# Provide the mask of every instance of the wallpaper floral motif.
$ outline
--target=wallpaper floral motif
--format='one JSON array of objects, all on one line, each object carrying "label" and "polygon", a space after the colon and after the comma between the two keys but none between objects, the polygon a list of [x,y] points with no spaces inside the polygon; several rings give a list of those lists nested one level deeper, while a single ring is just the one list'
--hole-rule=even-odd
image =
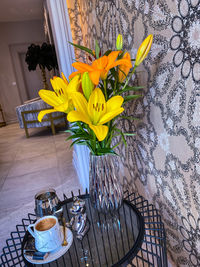
[{"label": "wallpaper floral motif", "polygon": [[[199,0],[107,0],[109,1],[99,0],[86,1],[74,0],[68,2],[68,6],[74,42],[85,45],[93,45],[96,38],[104,49],[108,47],[114,48],[117,33],[123,34],[125,48],[134,56],[141,41],[151,32],[154,36],[154,42],[148,57],[138,71],[134,81],[144,86],[143,97],[128,107],[128,114],[138,118],[137,122],[131,122],[127,120],[120,121],[121,127],[127,131],[137,131],[136,138],[128,138],[128,148],[122,147],[120,151],[121,159],[125,172],[123,179],[124,186],[136,190],[158,208],[165,224],[169,257],[172,261],[174,266],[200,266],[200,135],[200,6]],[[76,50],[76,57],[82,57]]]}]

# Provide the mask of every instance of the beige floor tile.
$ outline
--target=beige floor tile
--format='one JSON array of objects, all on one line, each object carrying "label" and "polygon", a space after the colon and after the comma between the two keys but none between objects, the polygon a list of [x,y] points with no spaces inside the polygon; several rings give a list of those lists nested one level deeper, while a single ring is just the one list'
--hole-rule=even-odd
[{"label": "beige floor tile", "polygon": [[50,154],[45,154],[41,156],[30,158],[22,160],[16,160],[13,165],[8,174],[8,177],[14,177],[29,173],[35,172],[41,170],[48,169],[53,167],[56,168],[57,166],[57,161],[56,154],[54,153]]},{"label": "beige floor tile", "polygon": [[[60,185],[60,181],[59,172],[57,168],[50,168],[48,169],[42,170],[30,173],[20,176],[16,176],[7,178],[4,184],[3,189],[6,193],[13,192],[18,192],[23,195],[23,192],[35,191],[35,192],[44,188],[52,187]],[[0,198],[1,200],[1,195]]]},{"label": "beige floor tile", "polygon": [[69,148],[72,142],[71,140],[68,141],[66,140],[68,136],[69,138],[69,133],[62,133],[58,135],[56,135],[54,136],[54,140],[57,152],[58,151],[65,150]]},{"label": "beige floor tile", "polygon": [[11,140],[7,140],[4,142],[0,142],[0,153],[3,153],[7,151],[11,151],[11,150],[13,151],[17,149],[20,145],[19,142],[19,138],[17,142],[15,140],[14,142]]},{"label": "beige floor tile", "polygon": [[17,152],[18,152],[19,148],[20,147],[15,147],[15,149],[8,149],[8,150],[4,152],[0,152],[0,163],[14,162],[13,161],[15,160]]},{"label": "beige floor tile", "polygon": [[16,156],[16,160],[21,160],[36,157],[47,154],[51,154],[56,152],[56,150],[54,142],[43,142],[39,140],[38,140],[39,142],[32,143],[26,144],[22,147],[19,148],[17,153]]},{"label": "beige floor tile", "polygon": [[2,188],[6,178],[11,167],[12,166],[11,163],[2,163],[4,164],[0,164],[0,192]]},{"label": "beige floor tile", "polygon": [[56,155],[58,160],[58,164],[61,165],[65,165],[65,163],[72,160],[73,152],[73,148],[67,147],[66,149],[62,150],[56,150]]}]

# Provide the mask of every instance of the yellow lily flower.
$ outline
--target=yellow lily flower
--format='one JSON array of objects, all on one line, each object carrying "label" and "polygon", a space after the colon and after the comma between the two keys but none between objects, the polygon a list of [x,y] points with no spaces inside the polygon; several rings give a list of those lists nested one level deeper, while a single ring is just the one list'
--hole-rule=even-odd
[{"label": "yellow lily flower", "polygon": [[68,77],[70,78],[74,77],[76,74],[81,73],[88,72],[91,80],[95,85],[98,85],[100,77],[104,81],[107,77],[109,70],[116,66],[124,64],[125,65],[128,67],[129,65],[130,69],[132,66],[129,60],[125,59],[116,60],[118,56],[121,51],[113,51],[107,56],[100,57],[100,58],[93,61],[92,65],[90,65],[80,62],[76,62],[72,64],[73,67],[79,71],[73,73]]},{"label": "yellow lily flower", "polygon": [[122,96],[114,96],[110,98],[106,103],[104,95],[100,88],[95,88],[91,94],[88,102],[82,94],[78,92],[72,94],[72,99],[74,106],[76,110],[69,112],[68,117],[67,115],[67,120],[71,122],[81,121],[89,125],[89,126],[94,132],[96,136],[99,141],[103,141],[106,137],[108,133],[108,129],[109,129],[107,125],[103,125],[124,111],[125,110],[121,106],[124,100]]},{"label": "yellow lily flower", "polygon": [[[123,64],[119,66],[118,75],[118,79],[120,83],[122,83],[124,79],[125,79],[129,72],[131,67],[130,67],[126,65]],[[132,66],[131,62],[131,58],[129,53],[127,52],[126,52],[123,57],[123,59],[126,59],[130,61],[131,66]]]},{"label": "yellow lily flower", "polygon": [[136,55],[135,67],[139,66],[146,57],[148,54],[152,44],[153,39],[153,35],[151,33],[142,43],[139,48]]},{"label": "yellow lily flower", "polygon": [[67,85],[69,84],[69,83],[63,72],[61,72],[62,78]]},{"label": "yellow lily flower", "polygon": [[53,109],[49,109],[40,111],[38,115],[38,120],[41,122],[44,115],[55,112],[62,112],[67,113],[73,109],[73,105],[72,101],[71,96],[72,93],[78,91],[80,86],[80,75],[75,76],[67,85],[67,82],[59,77],[54,76],[53,79],[50,80],[54,91],[46,90],[43,89],[39,91],[39,95],[43,100],[45,102],[51,106],[53,106]]}]

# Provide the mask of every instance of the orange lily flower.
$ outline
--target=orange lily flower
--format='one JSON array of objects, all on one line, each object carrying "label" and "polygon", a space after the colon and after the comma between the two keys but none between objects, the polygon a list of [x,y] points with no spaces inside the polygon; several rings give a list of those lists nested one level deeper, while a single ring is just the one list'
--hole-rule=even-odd
[{"label": "orange lily flower", "polygon": [[124,59],[116,60],[118,56],[121,51],[113,51],[107,56],[104,55],[104,56],[98,59],[93,61],[92,65],[89,65],[85,63],[80,62],[76,62],[72,64],[73,67],[78,70],[77,72],[73,72],[69,77],[70,79],[76,75],[76,74],[81,73],[88,72],[91,80],[95,85],[98,85],[100,77],[104,81],[107,77],[109,70],[119,65],[125,65],[130,68],[132,67],[130,60]]},{"label": "orange lily flower", "polygon": [[[128,66],[124,64],[123,64],[119,66],[118,75],[118,79],[120,83],[122,83],[124,79],[125,79],[129,72],[131,67]],[[123,59],[127,59],[130,63],[132,67],[131,61],[131,58],[129,53],[127,52],[126,52],[123,57]]]}]

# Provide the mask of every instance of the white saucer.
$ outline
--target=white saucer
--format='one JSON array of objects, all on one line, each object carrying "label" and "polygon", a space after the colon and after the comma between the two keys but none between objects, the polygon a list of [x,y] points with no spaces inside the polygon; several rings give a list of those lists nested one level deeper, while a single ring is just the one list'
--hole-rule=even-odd
[{"label": "white saucer", "polygon": [[[24,254],[25,259],[29,262],[35,264],[43,264],[51,262],[57,259],[66,253],[72,244],[73,240],[73,235],[71,231],[71,230],[66,227],[65,229],[66,231],[66,237],[68,245],[66,246],[61,246],[55,250],[48,253],[50,254],[43,260],[34,260],[33,261],[32,256],[27,256],[29,255]],[[61,227],[61,232],[62,230],[62,225]]]}]

